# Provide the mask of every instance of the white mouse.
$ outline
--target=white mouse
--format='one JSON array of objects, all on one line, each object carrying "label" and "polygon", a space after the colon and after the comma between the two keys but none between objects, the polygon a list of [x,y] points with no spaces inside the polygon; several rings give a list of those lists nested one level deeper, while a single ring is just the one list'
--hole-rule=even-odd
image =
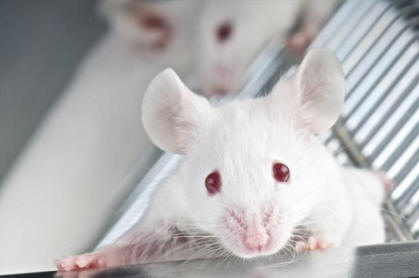
[{"label": "white mouse", "polygon": [[[162,149],[183,156],[175,171],[159,184],[143,217],[134,227],[114,243],[103,247],[92,253],[62,259],[57,264],[58,270],[69,270],[152,261],[164,260],[180,246],[195,246],[202,253],[208,255],[218,253],[245,258],[252,258],[273,255],[284,249],[297,252],[335,247],[380,242],[384,240],[383,220],[380,216],[380,205],[384,196],[383,183],[376,175],[364,170],[342,168],[314,135],[330,128],[339,116],[344,97],[344,76],[339,62],[329,50],[316,49],[309,52],[294,75],[277,83],[271,94],[263,98],[235,100],[216,106],[211,105],[206,99],[191,92],[171,69],[164,70],[150,84],[143,100],[143,121],[145,129],[153,142]],[[306,233],[305,237],[294,237],[301,232]],[[356,233],[366,230],[367,234],[361,236]]]},{"label": "white mouse", "polygon": [[233,0],[229,1],[207,1],[204,7],[198,34],[199,48],[197,64],[199,78],[203,94],[207,96],[233,94],[237,92],[244,83],[245,74],[251,63],[265,46],[274,38],[284,45],[288,44],[298,52],[302,52],[319,31],[322,24],[336,0],[283,0],[279,1],[265,0],[260,1],[246,0]]}]

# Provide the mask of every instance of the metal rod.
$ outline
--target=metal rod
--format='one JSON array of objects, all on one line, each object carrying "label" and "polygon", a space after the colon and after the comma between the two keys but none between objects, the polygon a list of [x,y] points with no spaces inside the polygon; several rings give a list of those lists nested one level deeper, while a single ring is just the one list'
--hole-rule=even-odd
[{"label": "metal rod", "polygon": [[[364,140],[361,142],[359,144],[360,149],[363,149],[371,140],[390,118],[391,115],[396,111],[409,95],[415,93],[414,90],[418,85],[419,87],[419,72],[414,79],[410,84],[404,91],[400,97],[392,104],[390,108],[388,108],[385,114],[384,114],[379,122],[375,124],[374,128],[366,135]],[[417,108],[419,104],[419,100],[417,100],[415,105],[413,105],[411,109],[405,112],[408,116],[409,115],[413,113]],[[355,133],[358,131],[356,130],[353,132]]]},{"label": "metal rod", "polygon": [[[393,27],[395,23],[407,15],[412,11],[411,7],[406,7],[401,10],[399,14],[396,15],[384,29],[377,37],[377,38],[370,46],[362,55],[355,64],[348,72],[346,75],[346,78],[349,78],[352,74],[365,59],[376,46],[382,39],[387,32]],[[418,20],[419,18],[419,14],[417,18]],[[396,38],[398,37],[396,34]],[[403,28],[402,33],[404,29]]]},{"label": "metal rod", "polygon": [[[378,85],[391,70],[394,66],[400,59],[411,46],[417,41],[418,37],[413,37],[415,38],[411,39],[404,49],[400,52],[386,68],[369,88],[361,98],[356,102],[348,113],[344,117],[345,122],[355,113],[362,104],[370,95]],[[395,79],[390,87],[394,87],[400,79],[404,77],[405,73],[416,63],[419,58],[419,53],[417,53],[409,62],[407,66],[401,71]]]},{"label": "metal rod", "polygon": [[[409,26],[405,26],[401,31],[397,33],[395,37],[390,41],[388,45],[378,56],[374,61],[378,61],[382,59],[402,36],[410,30]],[[376,65],[376,62],[373,62],[365,71],[365,72],[352,88],[349,89],[346,95],[346,101],[349,100],[354,93],[358,88],[364,81],[365,80]],[[417,40],[417,37],[415,37],[410,40],[405,46],[398,56],[391,61],[391,62],[384,72],[388,71],[391,67],[410,46],[412,44]],[[419,18],[417,18],[417,22],[419,25]]]}]

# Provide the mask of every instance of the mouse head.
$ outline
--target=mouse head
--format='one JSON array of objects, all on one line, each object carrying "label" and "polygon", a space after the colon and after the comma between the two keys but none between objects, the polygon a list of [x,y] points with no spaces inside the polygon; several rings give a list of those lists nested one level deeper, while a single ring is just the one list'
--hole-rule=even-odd
[{"label": "mouse head", "polygon": [[227,249],[244,258],[273,254],[286,244],[294,230],[309,214],[319,196],[320,187],[329,177],[321,171],[331,171],[335,162],[313,135],[331,127],[338,117],[344,96],[344,78],[339,62],[329,50],[311,50],[294,75],[286,80],[279,81],[269,96],[261,98],[237,100],[213,107],[206,99],[191,92],[181,81],[171,69],[165,70],[151,82],[143,100],[143,124],[152,141],[163,150],[183,155],[177,173],[186,187],[185,196],[191,217],[199,228],[215,234]]},{"label": "mouse head", "polygon": [[156,49],[163,49],[176,37],[185,32],[190,24],[186,24],[195,12],[198,5],[195,1],[150,1],[128,0],[105,0],[101,2],[100,11],[109,22],[112,29],[123,37],[140,46]]},{"label": "mouse head", "polygon": [[230,1],[207,1],[202,17],[198,34],[199,38],[198,73],[203,92],[205,96],[222,95],[236,92],[243,84],[245,72],[257,55],[276,34],[285,39],[296,18],[301,0],[261,1],[234,0]]}]

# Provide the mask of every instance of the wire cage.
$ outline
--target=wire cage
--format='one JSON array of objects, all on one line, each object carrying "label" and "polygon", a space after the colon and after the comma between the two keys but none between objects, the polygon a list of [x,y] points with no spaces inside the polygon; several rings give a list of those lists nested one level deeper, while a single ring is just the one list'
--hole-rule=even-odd
[{"label": "wire cage", "polygon": [[[419,110],[419,1],[361,0],[345,0],[339,7],[310,47],[325,47],[334,51],[342,63],[345,74],[347,87],[344,107],[340,118],[331,131],[321,136],[329,151],[333,153],[341,164],[383,170],[394,181],[395,186],[384,206],[383,212],[387,225],[387,241],[403,241],[419,238]],[[152,190],[153,186],[175,166],[178,160],[178,156],[165,153],[138,184],[128,199],[115,214],[113,221],[114,225],[101,241],[99,245],[111,242],[139,219],[146,206],[144,195]],[[268,93],[276,82],[291,66],[287,61],[284,49],[273,41],[261,52],[247,72],[248,81],[237,97],[256,97]]]},{"label": "wire cage", "polygon": [[343,163],[351,163],[363,167],[369,167],[382,170],[393,180],[395,187],[386,203],[384,212],[387,220],[389,241],[415,239],[419,238],[419,134],[419,32],[419,1],[360,1],[352,0],[346,2],[330,22],[314,45],[329,48],[335,51],[343,66],[347,84],[345,102],[341,117],[331,133],[324,137],[326,146]]}]

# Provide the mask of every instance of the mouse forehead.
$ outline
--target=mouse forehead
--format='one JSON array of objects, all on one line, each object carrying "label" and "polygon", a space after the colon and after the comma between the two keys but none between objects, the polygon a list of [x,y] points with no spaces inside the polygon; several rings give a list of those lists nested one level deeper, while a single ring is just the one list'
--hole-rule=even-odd
[{"label": "mouse forehead", "polygon": [[[240,18],[239,14],[240,14],[241,9],[240,9],[237,1],[233,0],[234,1],[207,1],[202,18],[202,25],[208,28],[215,26],[218,23],[226,19],[233,19]],[[235,13],[233,12],[235,8],[240,13]]]},{"label": "mouse forehead", "polygon": [[259,34],[266,32],[271,33],[271,29],[277,30],[279,31],[288,29],[292,24],[299,10],[301,0],[283,0],[279,1],[265,0],[258,1],[248,0],[233,0],[229,1],[207,1],[202,17],[201,26],[204,28],[200,31],[210,32],[221,23],[228,21],[236,25],[235,27],[240,29],[241,28],[245,30],[244,34],[248,33],[250,30],[258,33]]},{"label": "mouse forehead", "polygon": [[206,135],[208,147],[220,158],[228,156],[239,158],[244,157],[263,160],[270,159],[272,153],[282,152],[283,153],[287,150],[290,143],[296,140],[298,133],[294,126],[294,122],[290,113],[284,110],[276,109],[267,103],[269,99],[263,98],[255,99],[239,100],[217,107],[217,116],[212,125],[210,126]]}]

